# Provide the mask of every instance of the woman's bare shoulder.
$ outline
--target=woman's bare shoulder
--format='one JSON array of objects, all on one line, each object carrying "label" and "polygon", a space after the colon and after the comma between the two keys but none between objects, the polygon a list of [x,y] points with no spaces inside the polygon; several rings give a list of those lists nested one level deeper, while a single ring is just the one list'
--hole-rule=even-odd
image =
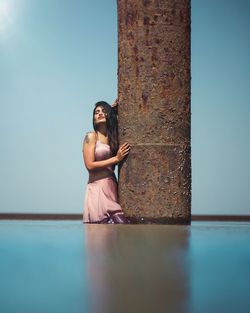
[{"label": "woman's bare shoulder", "polygon": [[87,132],[84,139],[84,143],[95,143],[97,138],[96,137],[96,133],[92,131],[93,132]]}]

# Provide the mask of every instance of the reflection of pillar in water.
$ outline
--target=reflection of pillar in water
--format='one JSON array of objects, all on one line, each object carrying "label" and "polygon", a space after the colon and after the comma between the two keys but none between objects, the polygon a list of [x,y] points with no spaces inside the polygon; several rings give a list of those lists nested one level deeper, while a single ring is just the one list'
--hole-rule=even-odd
[{"label": "reflection of pillar in water", "polygon": [[190,0],[118,0],[119,54],[119,67],[118,71],[119,81],[119,137],[121,143],[126,141],[131,144],[131,154],[119,169],[119,200],[126,214],[136,222],[143,223],[190,223],[191,211],[191,189],[190,112]]},{"label": "reflection of pillar in water", "polygon": [[88,287],[90,290],[90,304],[91,312],[97,312],[108,313],[117,312],[121,313],[134,312],[141,312],[146,313],[157,312],[161,313],[170,312],[175,312],[184,313],[189,312],[190,302],[191,298],[189,290],[190,286],[189,279],[189,228],[180,226],[160,226],[150,225],[138,227],[137,225],[88,225],[85,230],[86,239],[87,257],[89,280]]}]

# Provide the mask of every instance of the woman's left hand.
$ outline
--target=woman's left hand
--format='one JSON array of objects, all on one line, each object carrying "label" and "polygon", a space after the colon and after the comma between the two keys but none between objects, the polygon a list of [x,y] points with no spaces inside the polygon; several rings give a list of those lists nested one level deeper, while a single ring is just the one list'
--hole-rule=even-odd
[{"label": "woman's left hand", "polygon": [[118,107],[119,102],[118,97],[111,106],[113,109],[117,109]]}]

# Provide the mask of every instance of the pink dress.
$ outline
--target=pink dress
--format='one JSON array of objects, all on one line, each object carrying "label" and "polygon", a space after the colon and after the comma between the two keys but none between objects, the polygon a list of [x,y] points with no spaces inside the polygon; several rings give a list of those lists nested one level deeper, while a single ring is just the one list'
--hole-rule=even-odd
[{"label": "pink dress", "polygon": [[[85,196],[83,218],[83,223],[113,223],[112,217],[116,213],[123,214],[121,207],[117,202],[117,184],[114,172],[111,166],[106,168],[109,170],[107,172],[107,177],[88,182]],[[103,160],[107,159],[111,157],[110,146],[101,142],[97,140],[95,148],[95,161]],[[95,170],[95,174],[98,176],[99,171]]]}]

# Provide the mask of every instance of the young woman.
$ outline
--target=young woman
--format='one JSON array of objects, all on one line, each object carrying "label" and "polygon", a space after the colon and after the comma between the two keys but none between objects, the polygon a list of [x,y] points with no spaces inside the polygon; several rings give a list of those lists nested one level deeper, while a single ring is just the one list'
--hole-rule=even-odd
[{"label": "young woman", "polygon": [[[108,103],[101,101],[96,103],[93,113],[93,125],[94,131],[86,134],[83,144],[83,156],[85,165],[89,173],[89,179],[85,196],[83,219],[83,223],[116,223],[120,224],[129,223],[117,201],[117,181],[114,172],[115,165],[124,159],[128,154],[130,150],[130,147],[128,143],[124,143],[118,149],[118,136],[117,117],[115,109],[111,107]],[[117,106],[117,101],[113,104]]]}]

